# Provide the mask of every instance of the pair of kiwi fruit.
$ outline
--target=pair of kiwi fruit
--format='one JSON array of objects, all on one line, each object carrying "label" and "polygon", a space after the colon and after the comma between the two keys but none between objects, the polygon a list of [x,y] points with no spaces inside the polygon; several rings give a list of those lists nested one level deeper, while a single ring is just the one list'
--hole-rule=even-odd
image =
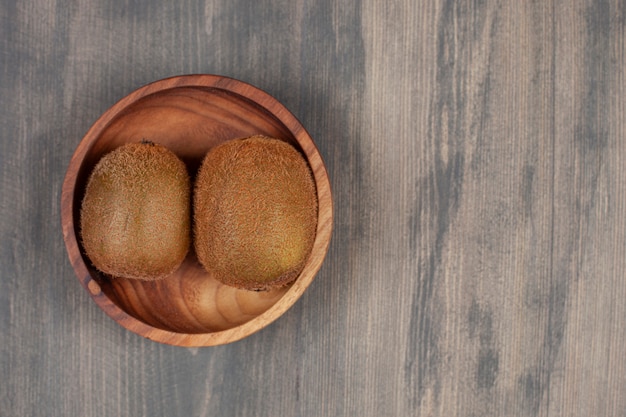
[{"label": "pair of kiwi fruit", "polygon": [[247,290],[268,290],[291,283],[302,270],[312,248],[317,224],[317,196],[314,180],[307,161],[292,145],[280,140],[258,135],[246,138],[229,140],[211,149],[204,158],[193,185],[184,162],[166,147],[147,141],[126,144],[105,155],[91,172],[81,206],[80,221],[81,238],[86,255],[97,269],[111,276],[153,281],[168,277],[179,268],[193,243],[198,260],[211,275],[224,284]]}]

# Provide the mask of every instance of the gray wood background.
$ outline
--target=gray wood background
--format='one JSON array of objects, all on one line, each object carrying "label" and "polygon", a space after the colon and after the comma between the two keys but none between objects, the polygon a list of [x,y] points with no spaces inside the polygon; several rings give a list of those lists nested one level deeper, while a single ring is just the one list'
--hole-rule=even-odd
[{"label": "gray wood background", "polygon": [[[626,416],[626,50],[626,5],[622,0],[470,1],[438,0],[262,0],[136,1],[0,0],[0,416]],[[132,90],[157,79],[185,73],[211,73],[231,76],[256,85],[280,100],[301,120],[316,141],[327,164],[335,198],[335,228],[329,254],[315,281],[298,303],[269,327],[239,342],[221,347],[188,349],[157,344],[126,331],[101,312],[75,278],[65,252],[60,225],[60,189],[67,165],[78,141],[103,111]]]}]

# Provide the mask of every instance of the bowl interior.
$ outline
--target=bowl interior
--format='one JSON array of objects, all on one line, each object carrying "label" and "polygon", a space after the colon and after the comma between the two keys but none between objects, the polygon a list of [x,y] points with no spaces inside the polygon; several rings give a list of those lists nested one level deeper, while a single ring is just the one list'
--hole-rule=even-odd
[{"label": "bowl interior", "polygon": [[[237,93],[220,88],[201,86],[175,86],[139,97],[90,133],[91,137],[77,172],[73,200],[73,233],[78,237],[79,211],[89,173],[103,155],[125,143],[146,139],[166,146],[184,161],[193,180],[203,156],[213,147],[227,140],[261,134],[285,140],[302,151],[294,133],[264,107]],[[158,282],[147,282],[107,276],[93,268],[81,249],[80,255],[92,279],[99,285],[102,296],[125,313],[147,326],[173,333],[203,334],[233,329],[260,316],[274,305],[289,291],[290,287],[264,292],[254,292],[236,289],[219,283],[202,268],[192,249],[180,269],[172,276]]]}]

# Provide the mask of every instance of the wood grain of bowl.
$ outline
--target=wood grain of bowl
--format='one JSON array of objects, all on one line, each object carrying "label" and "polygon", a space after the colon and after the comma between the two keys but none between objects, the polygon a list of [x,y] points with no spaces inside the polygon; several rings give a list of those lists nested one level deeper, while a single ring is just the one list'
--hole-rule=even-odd
[{"label": "wood grain of bowl", "polygon": [[[321,157],[312,139],[297,119],[278,101],[266,93],[246,83],[230,78],[212,75],[184,75],[154,82],[134,91],[107,110],[91,127],[79,144],[70,162],[62,188],[61,215],[64,238],[69,258],[78,279],[99,307],[114,320],[127,329],[154,341],[179,346],[209,346],[230,343],[245,337],[272,323],[296,302],[313,280],[325,257],[332,233],[333,208],[329,179]],[[164,280],[148,282],[106,276],[93,267],[81,247],[79,228],[80,207],[89,173],[103,155],[125,143],[148,139],[168,147],[185,162],[193,178],[204,155],[214,146],[228,140],[258,134],[275,137],[290,143],[302,152],[311,167],[317,188],[319,208],[317,231],[312,253],[299,277],[290,286],[267,292],[253,292],[222,285],[201,267],[192,249],[178,272]]]}]

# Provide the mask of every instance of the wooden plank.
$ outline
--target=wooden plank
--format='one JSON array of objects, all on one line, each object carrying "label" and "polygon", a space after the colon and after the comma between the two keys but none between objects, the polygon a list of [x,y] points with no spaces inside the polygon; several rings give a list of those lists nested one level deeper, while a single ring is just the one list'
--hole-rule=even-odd
[{"label": "wooden plank", "polygon": [[[532,2],[430,0],[422,2],[263,0],[104,3],[30,0],[18,2],[0,1],[0,241],[0,416],[124,415],[343,416],[626,416],[626,280],[626,169],[625,6],[619,0],[584,0]],[[230,345],[195,350],[157,344],[127,331],[103,314],[76,280],[64,249],[60,221],[60,187],[73,150],[96,117],[123,96],[149,81],[184,73],[217,73],[249,82],[273,95],[295,114],[313,137],[328,167],[334,199],[335,227],[327,259],[307,292],[284,316],[262,331]]]}]

